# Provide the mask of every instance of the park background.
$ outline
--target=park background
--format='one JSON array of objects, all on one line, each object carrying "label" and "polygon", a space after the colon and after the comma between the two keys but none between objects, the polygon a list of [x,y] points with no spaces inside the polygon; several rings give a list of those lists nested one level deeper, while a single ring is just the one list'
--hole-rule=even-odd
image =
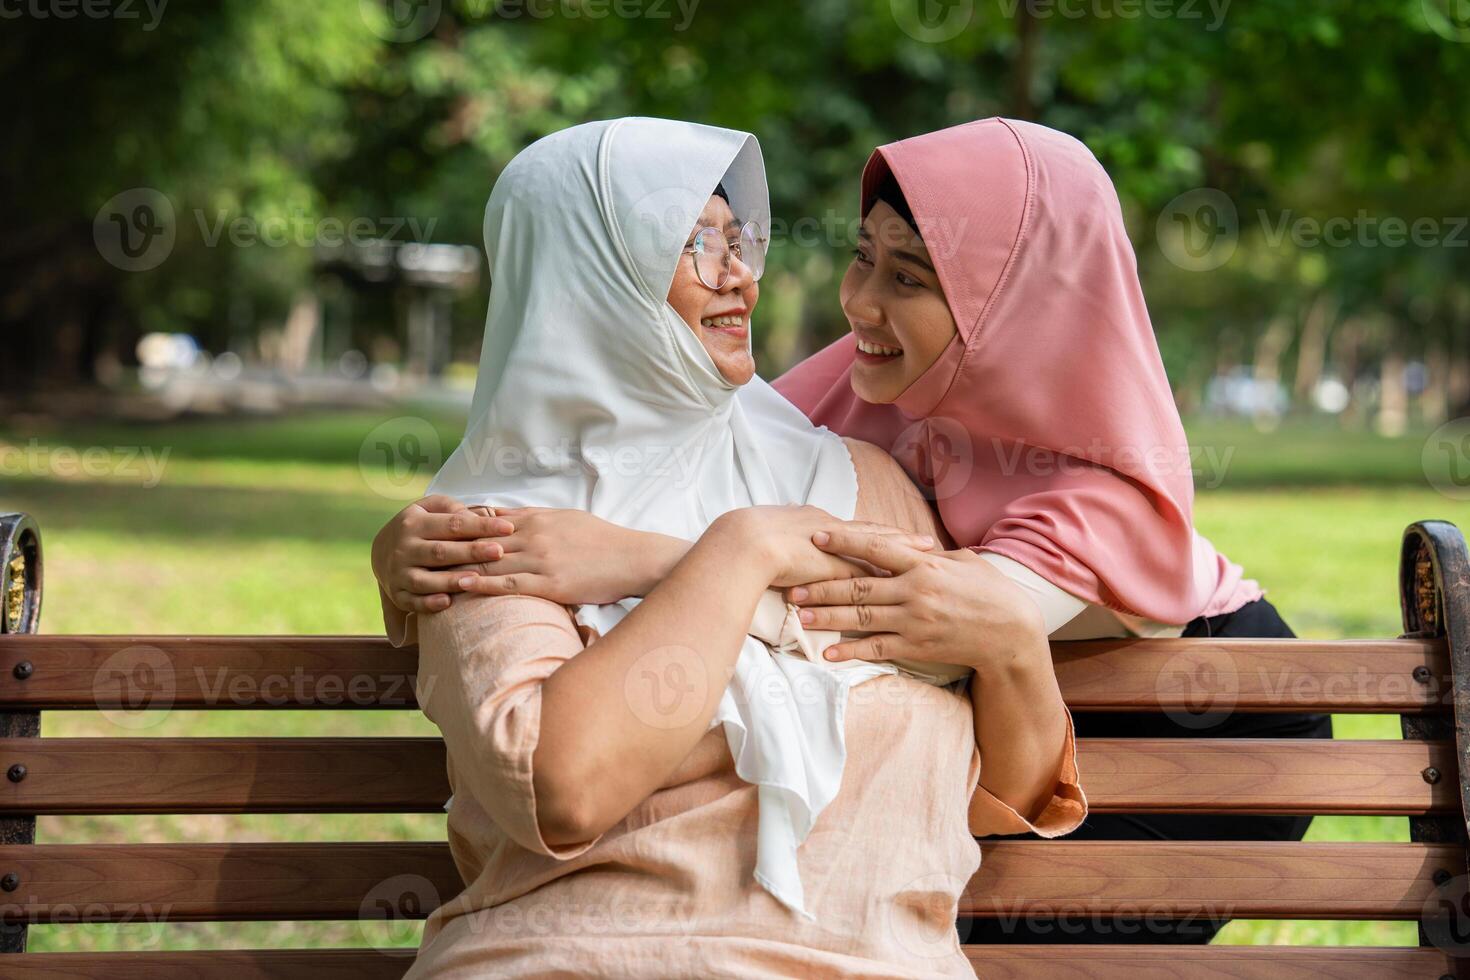
[{"label": "park background", "polygon": [[[479,224],[496,173],[533,139],[579,121],[638,113],[748,129],[761,138],[776,216],[755,341],[761,373],[770,377],[845,330],[835,291],[852,242],[858,171],[874,145],[991,114],[1031,119],[1074,133],[1094,150],[1117,184],[1168,372],[1195,450],[1198,527],[1263,585],[1299,635],[1322,638],[1397,635],[1397,542],[1406,523],[1428,517],[1470,524],[1470,11],[1462,0],[1242,2],[1191,0],[814,0],[805,4],[677,0],[317,0],[83,4],[30,0],[3,8],[0,77],[8,94],[0,172],[0,511],[26,510],[42,527],[47,577],[41,630],[54,633],[372,633],[381,629],[367,546],[378,527],[423,488],[462,430],[487,305]],[[443,836],[441,816],[42,817],[39,840],[427,839]],[[416,944],[419,927],[374,922],[35,926],[31,949]],[[402,713],[173,712],[118,717],[46,715],[47,735],[432,735],[431,725]],[[1217,942],[1415,944],[1413,924],[1236,922]],[[1317,818],[1311,840],[1408,840],[1402,818]],[[1338,716],[1338,737],[1397,738],[1397,718]]]}]

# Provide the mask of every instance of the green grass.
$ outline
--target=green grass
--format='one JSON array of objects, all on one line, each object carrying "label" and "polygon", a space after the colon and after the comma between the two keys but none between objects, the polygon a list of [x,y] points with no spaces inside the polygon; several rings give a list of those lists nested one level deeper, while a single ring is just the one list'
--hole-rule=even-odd
[{"label": "green grass", "polygon": [[1222,485],[1234,488],[1284,486],[1300,487],[1343,486],[1361,487],[1412,486],[1430,489],[1430,479],[1442,480],[1449,475],[1449,462],[1442,453],[1424,452],[1430,429],[1417,429],[1399,437],[1386,437],[1367,430],[1345,430],[1327,418],[1291,420],[1275,431],[1263,431],[1245,422],[1196,419],[1186,424],[1194,454],[1197,487],[1212,489]]},{"label": "green grass", "polygon": [[[367,558],[369,541],[380,525],[419,491],[457,438],[458,422],[437,412],[410,408],[391,414],[351,412],[301,414],[282,419],[59,426],[0,422],[0,442],[30,455],[0,455],[0,511],[27,510],[42,527],[47,569],[43,630],[52,633],[376,633],[382,626]],[[1393,439],[1298,424],[1267,435],[1242,425],[1203,423],[1189,426],[1199,453],[1197,522],[1202,532],[1260,582],[1300,635],[1320,638],[1386,636],[1397,634],[1396,560],[1401,530],[1412,520],[1435,516],[1470,526],[1470,505],[1436,493],[1419,462],[1426,432]],[[433,815],[42,817],[41,841],[382,840],[443,839],[444,818]],[[349,923],[59,925],[32,928],[33,950],[261,947],[332,945],[417,945],[418,927]],[[422,717],[410,712],[176,712],[144,728],[118,728],[96,713],[47,713],[44,724],[48,736],[417,735],[435,732]],[[1249,943],[1415,944],[1411,923],[1235,921],[1216,942]],[[1404,819],[1326,817],[1314,821],[1309,840],[1408,840]],[[1338,716],[1338,738],[1397,738],[1396,717]],[[87,471],[52,452],[58,447],[94,451]],[[396,471],[384,470],[381,444],[398,454]]]}]

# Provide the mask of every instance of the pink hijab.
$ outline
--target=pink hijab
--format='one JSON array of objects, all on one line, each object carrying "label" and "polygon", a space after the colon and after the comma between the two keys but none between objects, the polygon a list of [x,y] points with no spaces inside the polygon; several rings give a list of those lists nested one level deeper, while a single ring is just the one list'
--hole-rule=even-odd
[{"label": "pink hijab", "polygon": [[1263,594],[1261,588],[1193,529],[1191,457],[1150,322],[1115,189],[1104,169],[1083,143],[1061,132],[1027,122],[990,118],[882,146],[871,155],[861,179],[864,215],[885,175],[893,174],[915,216],[958,327],[957,335],[932,366],[892,404],[863,403],[849,388],[854,342],[849,334],[778,378],[774,386],[819,425],[887,448],[936,503],[943,523],[959,545],[1011,557],[1080,599],[1173,625],[1234,610]]}]

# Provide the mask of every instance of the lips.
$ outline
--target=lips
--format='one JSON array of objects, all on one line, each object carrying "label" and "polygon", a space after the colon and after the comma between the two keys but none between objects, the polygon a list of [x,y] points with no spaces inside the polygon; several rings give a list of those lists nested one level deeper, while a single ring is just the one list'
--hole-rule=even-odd
[{"label": "lips", "polygon": [[746,343],[748,337],[747,314],[743,312],[701,318],[701,327],[707,335],[716,336],[722,336],[732,343]]},{"label": "lips", "polygon": [[858,352],[868,355],[873,358],[889,358],[899,356],[903,353],[901,348],[883,345],[857,337],[855,341]]}]

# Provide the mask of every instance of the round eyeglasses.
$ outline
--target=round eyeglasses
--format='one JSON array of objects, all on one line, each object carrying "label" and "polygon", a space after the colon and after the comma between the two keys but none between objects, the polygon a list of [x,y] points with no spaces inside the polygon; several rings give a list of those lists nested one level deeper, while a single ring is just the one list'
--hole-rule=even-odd
[{"label": "round eyeglasses", "polygon": [[759,280],[763,274],[768,240],[763,234],[763,230],[755,221],[748,221],[741,227],[737,240],[727,241],[722,230],[711,227],[698,228],[682,252],[694,254],[695,270],[701,282],[710,289],[721,289],[730,278],[732,257],[737,258],[749,269],[753,280]]}]

